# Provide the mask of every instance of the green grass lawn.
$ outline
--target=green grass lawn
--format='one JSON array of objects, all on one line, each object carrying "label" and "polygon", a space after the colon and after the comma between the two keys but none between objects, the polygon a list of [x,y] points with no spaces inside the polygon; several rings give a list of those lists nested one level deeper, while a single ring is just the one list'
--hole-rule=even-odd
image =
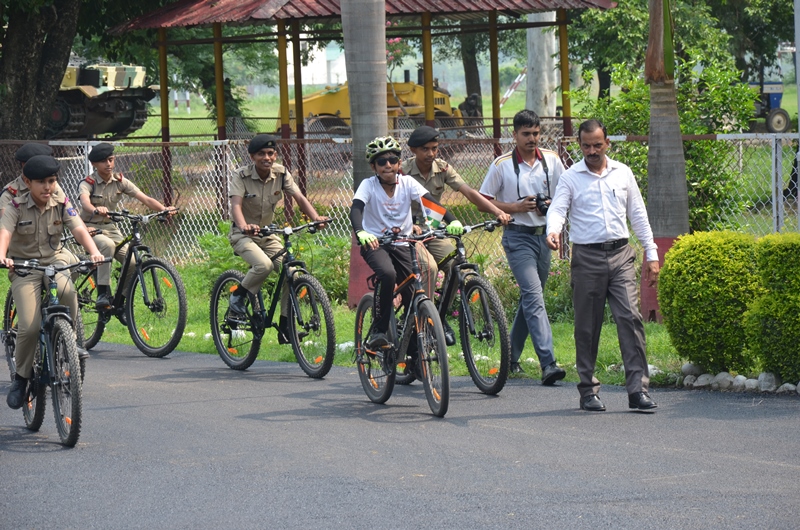
[{"label": "green grass lawn", "polygon": [[[187,290],[188,302],[188,317],[184,336],[178,347],[179,350],[213,355],[217,355],[210,333],[209,314],[210,291],[214,280],[199,265],[179,268]],[[651,323],[646,325],[649,363],[666,373],[653,378],[653,384],[673,384],[683,362],[676,354],[663,325]],[[624,377],[616,334],[616,326],[607,323],[603,328],[597,365],[597,377],[604,384],[624,385]],[[334,306],[337,346],[335,364],[341,366],[352,366],[355,312],[344,306]],[[573,324],[566,322],[552,324],[557,361],[568,371],[566,381],[577,382],[573,333]],[[296,362],[290,345],[278,345],[275,331],[269,330],[265,335],[258,359],[285,362]],[[101,341],[133,345],[127,329],[117,319],[111,319],[106,328]],[[529,377],[540,378],[538,363],[532,346],[529,341],[520,360]],[[453,375],[467,376],[468,372],[461,356],[461,347],[457,345],[449,348],[451,363],[450,370]],[[8,280],[5,274],[0,279],[0,290],[5,293],[8,287]],[[457,322],[451,322],[452,328],[458,330]]]}]

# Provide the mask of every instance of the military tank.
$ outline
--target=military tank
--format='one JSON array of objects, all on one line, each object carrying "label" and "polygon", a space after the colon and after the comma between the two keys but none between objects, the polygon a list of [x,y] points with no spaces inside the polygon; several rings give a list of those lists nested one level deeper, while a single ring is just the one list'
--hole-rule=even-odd
[{"label": "military tank", "polygon": [[65,72],[57,98],[48,121],[45,137],[51,139],[88,138],[95,135],[112,134],[114,138],[123,137],[141,128],[147,120],[147,102],[156,97],[156,90],[145,85],[145,68],[141,66],[117,65],[74,65],[70,64]]}]

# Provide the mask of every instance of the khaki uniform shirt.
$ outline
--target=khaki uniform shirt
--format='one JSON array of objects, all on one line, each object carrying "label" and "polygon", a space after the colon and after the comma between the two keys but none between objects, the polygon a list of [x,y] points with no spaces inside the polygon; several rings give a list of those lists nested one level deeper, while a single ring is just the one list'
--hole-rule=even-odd
[{"label": "khaki uniform shirt", "polygon": [[[414,157],[402,162],[400,172],[410,176],[425,187],[435,200],[441,203],[441,199],[444,192],[444,186],[448,184],[454,191],[458,191],[462,186],[466,184],[460,175],[446,161],[437,158],[433,161],[431,170],[429,175],[422,175]],[[422,213],[420,205],[416,203],[412,203],[412,213],[415,220],[418,221],[422,218]]]},{"label": "khaki uniform shirt", "polygon": [[52,195],[44,210],[39,210],[29,192],[20,197],[12,200],[0,221],[0,228],[4,228],[12,234],[7,253],[7,257],[22,259],[38,259],[43,266],[52,263],[61,247],[61,239],[65,226],[71,230],[83,225],[76,210],[67,197],[58,200]]},{"label": "khaki uniform shirt", "polygon": [[[14,198],[20,196],[28,191],[28,188],[23,179],[22,174],[19,177],[7,185],[2,191],[0,195],[0,215],[6,209]],[[58,183],[56,183],[55,191],[53,193],[53,197],[57,200],[63,200],[65,193]]]},{"label": "khaki uniform shirt", "polygon": [[[242,197],[242,211],[246,224],[255,224],[262,227],[273,223],[274,213],[278,203],[283,197],[284,192],[291,196],[298,195],[300,191],[289,172],[282,165],[273,164],[269,177],[263,182],[252,164],[237,170],[231,178],[229,188],[229,197]],[[233,225],[229,236],[232,242],[242,235]]]},{"label": "khaki uniform shirt", "polygon": [[[112,211],[118,210],[123,199],[123,195],[134,197],[140,192],[139,188],[129,180],[123,178],[122,174],[114,173],[107,183],[94,171],[91,175],[86,177],[80,184],[78,190],[79,195],[89,195],[90,202],[96,207],[103,206]],[[110,218],[94,214],[92,210],[86,211],[81,208],[80,217],[88,226],[92,226],[112,224],[113,222]]]}]

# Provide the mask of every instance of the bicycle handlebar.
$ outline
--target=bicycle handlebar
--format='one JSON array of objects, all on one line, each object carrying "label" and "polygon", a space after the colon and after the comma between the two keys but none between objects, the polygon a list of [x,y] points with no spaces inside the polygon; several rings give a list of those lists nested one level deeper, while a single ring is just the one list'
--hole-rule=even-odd
[{"label": "bicycle handlebar", "polygon": [[[475,230],[481,228],[491,233],[497,227],[503,226],[501,222],[495,219],[491,220],[486,220],[476,224],[464,226],[464,233],[463,235]],[[438,229],[434,231],[437,238],[443,238],[447,237],[452,238],[459,238],[461,235],[448,234],[445,229]],[[514,221],[513,217],[510,222]]]},{"label": "bicycle handlebar", "polygon": [[327,220],[314,221],[301,225],[293,227],[291,226],[287,226],[280,228],[274,224],[269,225],[261,228],[257,231],[240,231],[247,235],[258,235],[259,237],[263,237],[276,234],[283,234],[287,236],[295,234],[307,229],[309,233],[316,233],[320,225],[331,223],[335,219],[325,219]]},{"label": "bicycle handlebar", "polygon": [[[127,210],[123,210],[119,212],[115,211],[108,211],[107,216],[116,222],[126,219],[143,224],[148,224],[153,218],[157,218],[160,221],[166,221],[166,217],[178,212],[179,208],[174,207],[171,209],[167,209],[147,215],[136,214],[132,214]],[[97,208],[93,213],[98,214]]]},{"label": "bicycle handlebar", "polygon": [[[87,272],[96,266],[102,263],[107,263],[112,261],[113,257],[108,257],[99,262],[94,262],[91,260],[82,260],[76,263],[57,266],[51,265],[40,265],[38,259],[24,260],[13,259],[13,268],[15,273],[19,276],[27,276],[31,271],[36,270],[45,272],[51,267],[55,272],[59,272],[80,267],[82,268],[81,272]],[[10,268],[0,262],[0,268]]]}]

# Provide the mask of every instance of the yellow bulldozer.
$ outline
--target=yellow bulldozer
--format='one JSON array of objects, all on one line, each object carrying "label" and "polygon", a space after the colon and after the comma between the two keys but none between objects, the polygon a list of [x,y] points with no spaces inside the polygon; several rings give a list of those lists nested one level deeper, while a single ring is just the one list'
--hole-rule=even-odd
[{"label": "yellow bulldozer", "polygon": [[[351,133],[350,126],[350,109],[348,84],[333,85],[303,97],[303,112],[305,116],[305,129],[307,133],[349,137]],[[424,103],[424,87],[419,84],[407,81],[393,83],[387,82],[386,99],[387,116],[389,121],[388,126],[390,130],[403,129],[413,129],[424,123],[425,108]],[[460,110],[456,107],[451,106],[451,99],[449,93],[434,86],[434,98],[436,127],[443,128],[443,137],[456,138],[466,134],[462,128],[465,124]],[[289,102],[289,114],[292,121],[296,119],[295,99]]]}]

